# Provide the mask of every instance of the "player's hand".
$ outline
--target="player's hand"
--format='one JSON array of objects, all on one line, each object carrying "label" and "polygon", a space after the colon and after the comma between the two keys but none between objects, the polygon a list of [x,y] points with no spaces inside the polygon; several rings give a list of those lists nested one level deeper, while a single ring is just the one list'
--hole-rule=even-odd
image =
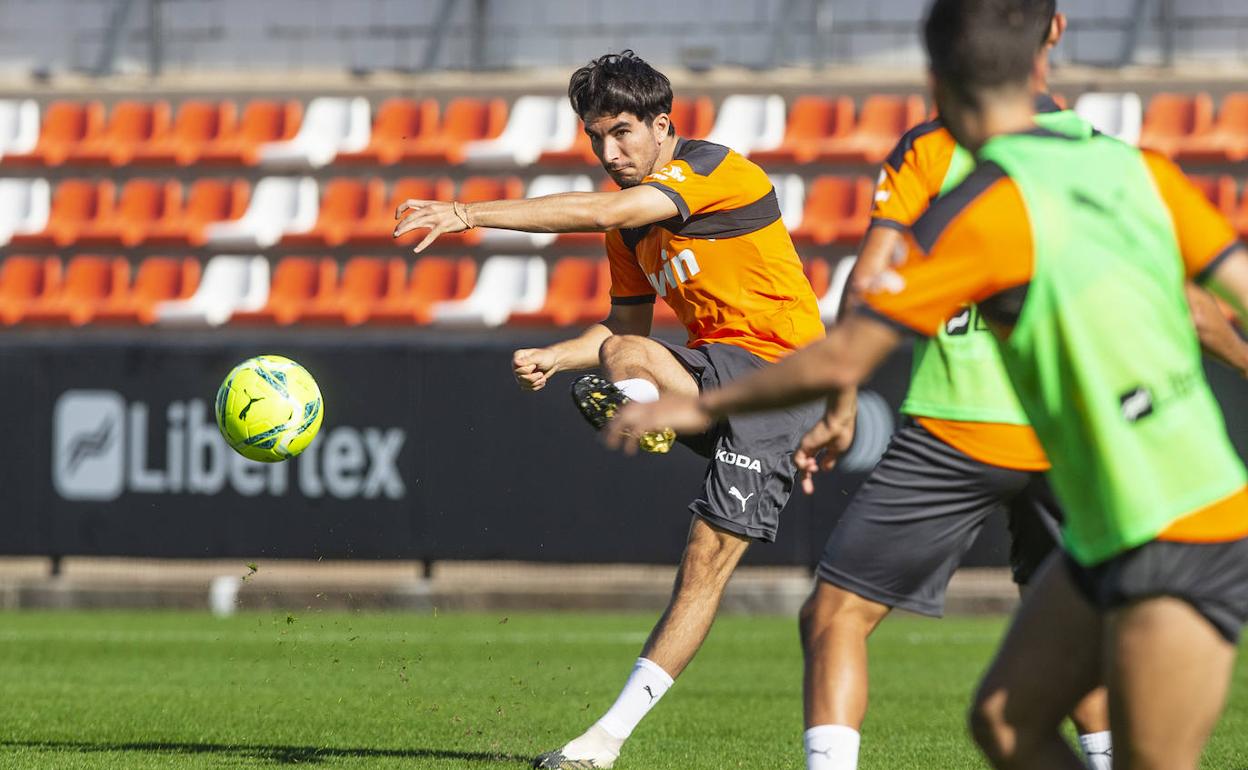
[{"label": "player's hand", "polygon": [[513,354],[513,375],[523,391],[540,391],[547,383],[549,379],[558,370],[556,353],[548,349],[540,348],[538,349],[524,349],[516,350]]},{"label": "player's hand", "polygon": [[667,396],[654,403],[629,402],[607,424],[604,433],[604,442],[609,449],[622,449],[627,454],[635,454],[639,448],[636,438],[647,432],[671,429],[677,433],[695,434],[704,432],[710,428],[713,422],[711,415],[704,409],[697,398],[686,396]]},{"label": "player's hand", "polygon": [[421,252],[442,234],[462,232],[470,228],[463,205],[450,202],[410,199],[403,202],[396,210],[395,219],[400,220],[393,233],[393,237],[397,238],[413,230],[428,229],[429,231],[414,249],[415,254]]},{"label": "player's hand", "polygon": [[793,457],[796,466],[800,474],[802,490],[808,495],[814,492],[814,473],[831,470],[839,459],[851,446],[855,432],[857,407],[856,394],[845,393],[835,404],[831,398],[824,415],[803,437]]}]

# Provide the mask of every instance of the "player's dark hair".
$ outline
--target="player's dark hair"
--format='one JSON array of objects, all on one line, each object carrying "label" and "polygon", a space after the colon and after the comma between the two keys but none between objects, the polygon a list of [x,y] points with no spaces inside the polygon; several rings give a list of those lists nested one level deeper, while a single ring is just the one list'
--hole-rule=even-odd
[{"label": "player's dark hair", "polygon": [[978,104],[977,94],[985,90],[1026,83],[1033,70],[1036,54],[1046,40],[1055,8],[1055,0],[934,0],[925,23],[924,35],[931,69],[936,78],[968,104]]},{"label": "player's dark hair", "polygon": [[[628,112],[650,125],[659,114],[671,113],[673,95],[669,79],[630,50],[625,50],[617,54],[605,54],[577,70],[570,79],[568,94],[573,109],[583,121]],[[673,126],[668,133],[675,133]]]}]

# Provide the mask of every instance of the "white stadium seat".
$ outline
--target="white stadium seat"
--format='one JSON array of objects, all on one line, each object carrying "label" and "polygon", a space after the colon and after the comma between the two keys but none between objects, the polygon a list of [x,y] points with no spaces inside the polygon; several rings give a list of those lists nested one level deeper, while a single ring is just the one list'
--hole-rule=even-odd
[{"label": "white stadium seat", "polygon": [[825,324],[832,324],[836,322],[844,294],[846,290],[851,273],[856,262],[856,256],[846,256],[841,259],[834,268],[827,292],[818,301],[821,318]]},{"label": "white stadium seat", "polygon": [[195,293],[187,299],[160,302],[156,308],[157,323],[171,325],[203,325],[216,326],[226,323],[235,312],[247,312],[259,310],[265,305],[269,294],[270,274],[268,261],[262,256],[219,255],[209,259],[205,266],[200,283]]},{"label": "white stadium seat", "polygon": [[40,111],[38,105],[33,99],[24,100],[0,100],[0,156],[29,153],[36,146],[40,131]]},{"label": "white stadium seat", "polygon": [[1078,98],[1075,105],[1075,112],[1103,133],[1133,145],[1138,144],[1141,132],[1143,117],[1143,107],[1139,94],[1129,93],[1085,93]]},{"label": "white stadium seat", "polygon": [[728,146],[742,155],[755,151],[773,150],[780,146],[783,141],[786,125],[786,109],[783,97],[774,94],[769,96],[735,95],[727,97],[720,106],[712,129],[706,138],[708,141]]},{"label": "white stadium seat", "polygon": [[46,179],[0,179],[0,246],[7,244],[13,235],[37,233],[43,231],[47,224],[50,211],[50,186]]},{"label": "white stadium seat", "polygon": [[791,231],[800,227],[802,223],[805,203],[805,182],[801,176],[796,174],[773,174],[769,176],[775,190],[783,222],[786,228]]},{"label": "white stadium seat", "polygon": [[352,98],[318,97],[310,101],[297,134],[290,140],[271,142],[261,145],[258,150],[259,163],[263,168],[294,170],[322,167],[332,162],[338,153],[357,152],[367,147],[371,134],[371,122],[368,101],[361,97]]},{"label": "white stadium seat", "polygon": [[533,164],[543,152],[565,151],[572,147],[579,127],[577,118],[566,98],[526,96],[518,98],[511,109],[507,124],[500,135],[492,139],[469,142],[465,148],[465,162],[470,165],[490,167],[526,166]]},{"label": "white stadium seat", "polygon": [[273,246],[286,234],[300,234],[310,231],[315,225],[319,208],[319,202],[316,182],[311,177],[265,177],[258,182],[244,215],[240,219],[211,223],[205,227],[206,243],[211,246],[230,248],[267,248]]},{"label": "white stadium seat", "polygon": [[[530,182],[526,192],[526,198],[533,198],[560,193],[575,192],[591,192],[595,190],[593,180],[587,175],[553,175],[538,175]],[[482,244],[498,248],[541,248],[551,245],[559,235],[552,233],[533,233],[496,229],[485,229],[482,233]]]},{"label": "white stadium seat", "polygon": [[492,327],[502,325],[512,313],[529,313],[539,311],[544,304],[547,288],[547,267],[543,258],[522,256],[494,256],[485,260],[475,287],[469,296],[464,299],[436,303],[432,308],[433,323],[446,326]]}]

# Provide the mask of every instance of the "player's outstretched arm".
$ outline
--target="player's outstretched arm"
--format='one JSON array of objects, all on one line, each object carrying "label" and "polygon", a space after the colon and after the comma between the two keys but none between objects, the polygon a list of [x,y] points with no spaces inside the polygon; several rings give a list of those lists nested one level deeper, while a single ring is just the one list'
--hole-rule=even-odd
[{"label": "player's outstretched arm", "polygon": [[653,304],[613,306],[607,319],[589,327],[575,338],[542,348],[528,348],[516,350],[513,354],[513,375],[523,391],[538,391],[545,387],[551,377],[562,371],[576,371],[593,368],[599,365],[599,351],[605,339],[616,334],[648,335],[652,324]]},{"label": "player's outstretched arm", "polygon": [[[1227,301],[1235,311],[1244,326],[1248,329],[1248,249],[1240,245],[1220,261],[1214,270],[1207,276],[1205,283],[1213,292]],[[1231,331],[1238,340],[1238,335]],[[1243,340],[1239,339],[1242,347]]]},{"label": "player's outstretched arm", "polygon": [[536,233],[593,232],[638,227],[669,219],[680,214],[677,205],[664,193],[647,184],[618,191],[586,193],[563,193],[529,199],[488,201],[468,203],[408,199],[398,207],[395,217],[398,222],[393,234],[396,238],[415,230],[428,229],[427,236],[413,249],[418,254],[443,234],[459,232],[477,227],[486,227]]},{"label": "player's outstretched arm", "polygon": [[1248,377],[1248,344],[1235,330],[1227,319],[1222,309],[1210,293],[1192,283],[1185,285],[1185,293],[1200,343],[1205,353]]}]

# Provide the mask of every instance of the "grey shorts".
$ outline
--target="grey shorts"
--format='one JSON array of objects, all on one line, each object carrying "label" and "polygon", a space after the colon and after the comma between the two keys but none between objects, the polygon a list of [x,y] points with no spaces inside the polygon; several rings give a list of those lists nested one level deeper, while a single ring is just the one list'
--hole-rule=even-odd
[{"label": "grey shorts", "polygon": [[[690,504],[690,511],[716,527],[763,542],[774,542],[778,529],[780,512],[785,506],[795,485],[796,473],[792,455],[804,433],[822,416],[824,407],[821,401],[786,410],[725,418],[705,434],[678,437],[678,441],[709,460],[702,494]],[[668,348],[704,392],[769,365],[767,361],[741,348],[727,344],[711,344],[695,348],[686,348],[658,341]]]},{"label": "grey shorts", "polygon": [[1237,644],[1243,626],[1248,620],[1248,538],[1221,543],[1180,543],[1154,540],[1092,567],[1082,566],[1066,555],[1065,563],[1079,592],[1101,612],[1113,610],[1134,601],[1159,596],[1175,597],[1188,603],[1214,626],[1227,641]]},{"label": "grey shorts", "polygon": [[915,422],[907,421],[896,433],[883,457],[858,491],[832,531],[817,570],[819,578],[871,601],[931,616],[941,616],[948,582],[990,515],[1007,514],[1012,538],[1011,563],[1015,581],[1024,585],[1057,544],[1061,513],[1043,474],[1006,469],[977,461],[945,443]]}]

